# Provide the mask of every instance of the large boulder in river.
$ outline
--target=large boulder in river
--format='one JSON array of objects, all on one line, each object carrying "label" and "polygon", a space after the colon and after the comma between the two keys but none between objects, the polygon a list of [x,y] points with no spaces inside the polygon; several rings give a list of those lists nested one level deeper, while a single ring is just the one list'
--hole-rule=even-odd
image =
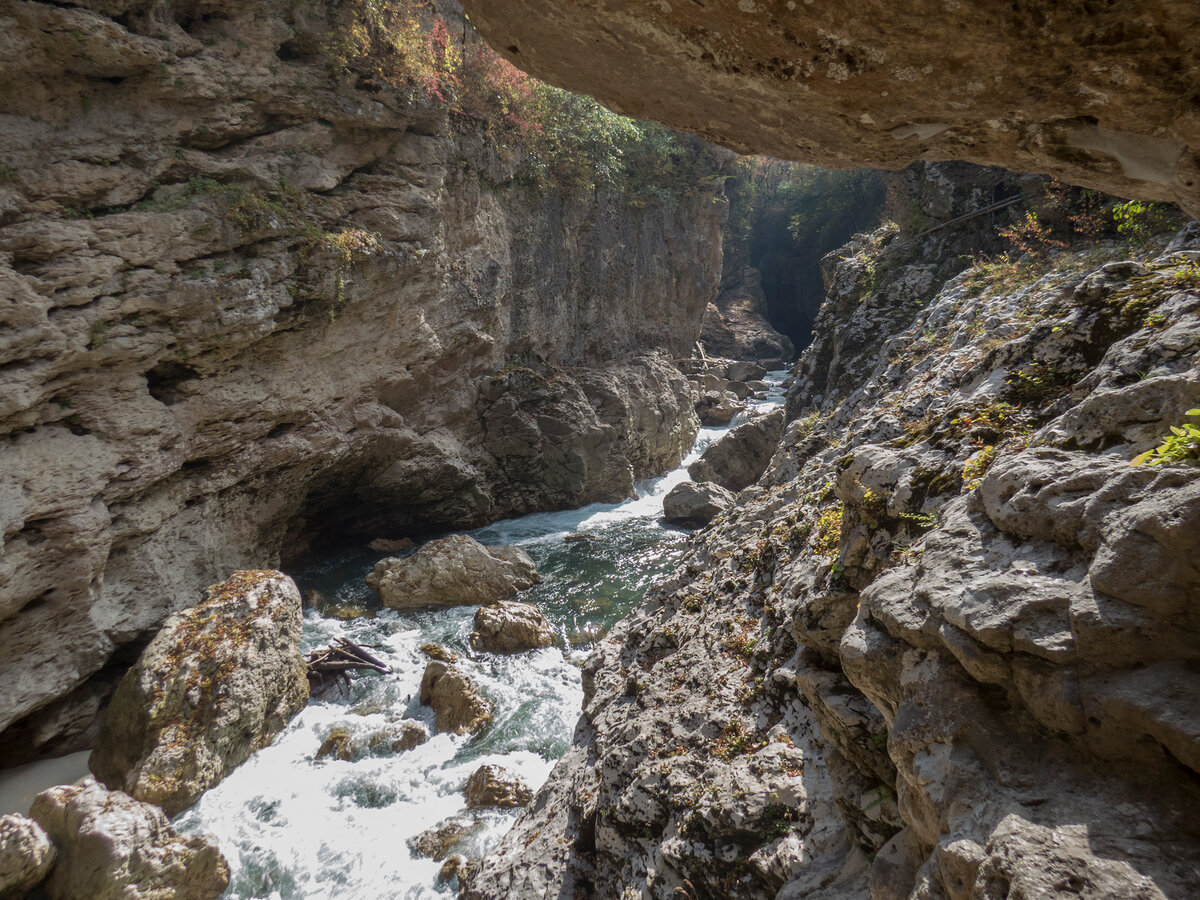
[{"label": "large boulder in river", "polygon": [[703,392],[696,404],[696,411],[702,424],[710,427],[728,425],[732,420],[744,407],[735,394],[729,391],[710,391]]},{"label": "large boulder in river", "polygon": [[212,900],[224,894],[231,874],[228,865],[217,848],[203,837],[183,837],[171,826],[161,808],[135,800],[123,792],[107,790],[91,777],[75,785],[54,787],[37,796],[30,814],[46,832],[58,850],[58,859],[45,883],[46,894],[53,900]]},{"label": "large boulder in river", "polygon": [[698,527],[706,524],[734,503],[735,499],[734,494],[718,485],[710,482],[698,483],[689,481],[677,485],[664,497],[664,518],[672,523]]},{"label": "large boulder in river", "polygon": [[556,637],[553,627],[537,607],[532,604],[516,601],[500,601],[480,607],[474,618],[474,630],[470,636],[471,645],[476,651],[501,653],[513,653],[550,646],[555,643]]},{"label": "large boulder in river", "polygon": [[781,408],[746,421],[707,447],[701,457],[688,467],[688,473],[695,482],[713,482],[731,491],[737,492],[756,482],[765,471],[780,440],[785,419],[785,411]]},{"label": "large boulder in river", "polygon": [[526,553],[514,547],[485,547],[473,538],[462,534],[431,541],[407,558],[384,558],[366,578],[367,584],[379,594],[383,605],[395,609],[406,609],[427,606],[454,606],[484,604],[507,598],[521,590],[540,582],[535,565]]},{"label": "large boulder in river", "polygon": [[0,900],[19,900],[24,897],[45,879],[56,857],[56,851],[45,832],[35,821],[20,815],[13,814],[0,817]]},{"label": "large boulder in river", "polygon": [[160,806],[169,816],[181,812],[257,750],[266,745],[307,702],[309,693],[305,662],[300,650],[302,619],[300,595],[292,579],[276,571],[237,571],[224,583],[210,587],[205,601],[171,616],[118,686],[106,713],[89,764],[98,779],[111,788]]},{"label": "large boulder in river", "polygon": [[491,720],[492,710],[490,702],[480,694],[472,681],[454,665],[438,660],[432,660],[427,664],[420,686],[420,702],[431,707],[435,711],[437,731],[461,734],[478,732]]}]

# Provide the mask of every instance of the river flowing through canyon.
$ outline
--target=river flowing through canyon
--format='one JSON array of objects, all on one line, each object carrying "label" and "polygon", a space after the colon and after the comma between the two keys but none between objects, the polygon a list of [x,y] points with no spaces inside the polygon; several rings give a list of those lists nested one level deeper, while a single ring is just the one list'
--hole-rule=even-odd
[{"label": "river flowing through canyon", "polygon": [[[479,765],[500,764],[536,791],[568,746],[583,698],[579,666],[592,643],[631,608],[679,560],[689,535],[661,520],[663,496],[687,477],[686,467],[729,428],[701,428],[690,455],[673,472],[639,483],[637,499],[505,520],[469,533],[484,544],[517,544],[535,560],[544,582],[521,596],[538,605],[558,630],[563,645],[512,656],[471,653],[468,641],[475,607],[419,610],[408,614],[382,608],[363,580],[381,554],[356,550],[310,559],[291,573],[304,590],[319,590],[330,599],[329,611],[362,606],[369,614],[344,620],[309,609],[304,624],[305,653],[343,637],[367,646],[395,670],[391,675],[357,677],[348,691],[312,702],[271,745],[258,753],[175,822],[182,831],[214,835],[233,870],[227,897],[297,900],[353,896],[412,899],[452,895],[450,886],[436,883],[442,863],[414,853],[409,843],[423,832],[456,819],[467,829],[455,851],[476,859],[494,845],[514,821],[517,811],[481,810],[467,814],[463,785]],[[401,717],[424,721],[433,732],[433,712],[419,703],[419,684],[427,660],[419,648],[431,641],[461,656],[460,666],[495,705],[492,725],[479,737],[436,734],[420,746],[400,752],[372,753],[370,742]],[[334,729],[343,729],[362,752],[351,759],[317,758],[322,744]],[[768,374],[769,391],[749,408],[762,412],[782,404],[784,371]]]}]

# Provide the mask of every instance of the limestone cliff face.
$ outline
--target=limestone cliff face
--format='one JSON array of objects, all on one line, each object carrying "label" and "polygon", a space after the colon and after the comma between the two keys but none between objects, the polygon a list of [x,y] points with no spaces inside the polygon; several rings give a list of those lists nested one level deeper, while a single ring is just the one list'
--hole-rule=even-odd
[{"label": "limestone cliff face", "polygon": [[1200,209],[1200,115],[1192,98],[1200,11],[1190,0],[1119,0],[1109,3],[1052,0],[975,2],[855,0],[837,4],[727,0],[646,3],[635,0],[465,0],[466,9],[492,45],[526,70],[570,89],[589,92],[629,114],[671,123],[737,149],[843,168],[865,165],[896,169],[914,160],[960,160],[1057,175],[1065,180],[1143,199],[1176,199],[1195,215]]},{"label": "limestone cliff face", "polygon": [[1200,229],[1193,223],[1169,244],[1141,251],[1109,243],[1032,267],[962,267],[974,236],[949,228],[917,241],[888,228],[850,244],[827,263],[829,296],[789,397],[788,424],[767,473],[693,542],[680,570],[604,640],[585,666],[585,706],[572,747],[515,828],[479,868],[471,898],[570,896],[1003,900],[1014,897],[1192,897],[1200,890],[1200,840],[1190,814],[1200,804],[1196,603],[1200,549],[1200,467],[1131,467],[1132,456],[1158,444],[1200,401]]},{"label": "limestone cliff face", "polygon": [[[624,495],[634,475],[674,465],[696,429],[689,386],[663,358],[688,353],[719,280],[724,200],[710,189],[635,204],[602,189],[571,196],[526,185],[514,178],[521,161],[442,108],[330,65],[322,48],[339,23],[337,7],[279,2],[166,4],[125,0],[64,5],[18,1],[0,6],[4,64],[0,105],[0,586],[0,723],[13,747],[52,749],[88,725],[122,663],[121,646],[138,647],[168,615],[236,568],[271,566],[317,531],[462,527],[518,512]],[[514,459],[553,444],[559,461],[540,483],[530,483]],[[713,174],[724,160],[707,155]]]}]

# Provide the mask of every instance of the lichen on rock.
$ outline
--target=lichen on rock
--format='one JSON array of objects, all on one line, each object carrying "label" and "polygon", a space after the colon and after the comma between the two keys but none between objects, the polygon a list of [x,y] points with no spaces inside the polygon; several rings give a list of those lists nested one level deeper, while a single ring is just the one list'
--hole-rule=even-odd
[{"label": "lichen on rock", "polygon": [[452,535],[431,541],[409,557],[391,557],[381,560],[366,577],[367,584],[378,593],[383,604],[393,609],[408,609],[426,606],[454,606],[484,604],[503,600],[542,581],[528,554],[516,547],[486,547],[467,535]]},{"label": "lichen on rock", "polygon": [[211,587],[204,601],[171,617],[121,682],[105,714],[89,764],[96,777],[113,788],[162,807],[170,816],[182,811],[258,749],[266,745],[308,701],[308,683],[301,648],[301,598],[292,579],[273,571],[238,571],[226,581]]}]

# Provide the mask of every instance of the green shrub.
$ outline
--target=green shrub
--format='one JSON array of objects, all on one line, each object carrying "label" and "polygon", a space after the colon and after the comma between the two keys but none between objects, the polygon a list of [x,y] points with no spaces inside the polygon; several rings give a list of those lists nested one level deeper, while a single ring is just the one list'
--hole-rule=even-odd
[{"label": "green shrub", "polygon": [[1131,461],[1132,465],[1139,466],[1143,464],[1156,465],[1188,464],[1193,465],[1200,463],[1200,407],[1186,411],[1185,416],[1198,419],[1194,422],[1185,421],[1179,426],[1170,426],[1170,432],[1159,446],[1140,454]]}]

